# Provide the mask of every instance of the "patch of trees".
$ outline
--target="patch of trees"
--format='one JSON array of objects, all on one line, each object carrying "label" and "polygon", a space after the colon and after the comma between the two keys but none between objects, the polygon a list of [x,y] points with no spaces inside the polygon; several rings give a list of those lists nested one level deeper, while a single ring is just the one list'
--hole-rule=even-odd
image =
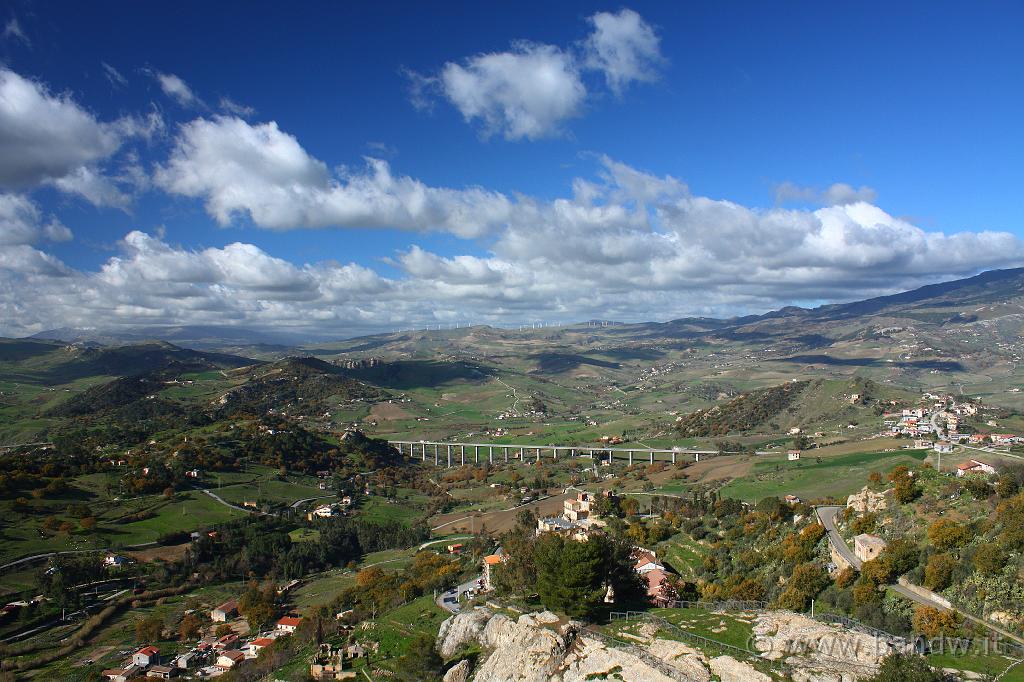
[{"label": "patch of trees", "polygon": [[308,415],[319,415],[331,406],[331,401],[360,399],[371,400],[380,397],[380,392],[356,380],[343,375],[339,368],[314,358],[292,358],[274,364],[273,371],[253,378],[245,384],[231,391],[225,398],[224,404],[220,411],[223,416],[244,415],[261,415],[278,410],[286,409],[290,413]]},{"label": "patch of trees", "polygon": [[288,533],[296,527],[294,523],[274,517],[252,516],[215,527],[215,535],[204,534],[189,548],[184,562],[190,570],[200,572],[208,581],[227,580],[243,577],[286,579],[300,578],[312,572],[348,563],[367,553],[381,550],[408,547],[424,541],[430,533],[424,525],[410,526],[394,521],[371,522],[359,518],[337,517],[316,522],[320,532],[317,541],[293,542]]},{"label": "patch of trees", "polygon": [[688,437],[711,437],[749,430],[766,423],[791,405],[800,394],[810,385],[810,381],[799,381],[750,392],[739,396],[722,405],[696,411],[686,416],[675,425],[681,436]]}]

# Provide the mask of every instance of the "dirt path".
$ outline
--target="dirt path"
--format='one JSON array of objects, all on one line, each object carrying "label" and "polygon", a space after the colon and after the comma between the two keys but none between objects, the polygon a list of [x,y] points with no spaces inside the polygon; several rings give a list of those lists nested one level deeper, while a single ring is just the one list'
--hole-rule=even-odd
[{"label": "dirt path", "polygon": [[540,500],[508,509],[475,514],[473,518],[466,512],[455,512],[436,516],[430,519],[430,526],[435,529],[442,529],[448,532],[479,532],[482,527],[493,533],[499,533],[511,529],[515,524],[516,518],[522,510],[527,509],[540,516],[558,515],[563,511],[563,501],[571,497],[576,493],[559,493],[559,494]]}]

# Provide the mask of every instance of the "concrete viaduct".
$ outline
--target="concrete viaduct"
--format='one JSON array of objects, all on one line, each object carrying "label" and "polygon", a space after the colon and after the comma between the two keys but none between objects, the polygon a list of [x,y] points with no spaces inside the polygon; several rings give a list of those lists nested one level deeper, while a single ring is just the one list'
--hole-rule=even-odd
[{"label": "concrete viaduct", "polygon": [[630,466],[636,461],[646,461],[652,464],[657,460],[676,463],[678,457],[693,457],[693,461],[700,461],[701,456],[714,456],[722,453],[716,450],[684,450],[679,448],[663,449],[641,448],[621,448],[582,446],[565,446],[526,444],[463,443],[449,442],[388,440],[389,444],[396,448],[404,455],[426,462],[432,459],[435,465],[449,467],[470,464],[480,464],[482,460],[493,465],[496,459],[505,462],[518,459],[540,461],[542,454],[557,460],[559,456],[578,457],[606,457],[609,464],[615,459],[626,460]]}]

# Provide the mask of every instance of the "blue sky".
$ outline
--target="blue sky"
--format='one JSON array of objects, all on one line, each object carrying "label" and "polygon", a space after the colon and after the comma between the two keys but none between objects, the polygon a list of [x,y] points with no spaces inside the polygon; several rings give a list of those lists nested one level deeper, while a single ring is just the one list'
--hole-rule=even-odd
[{"label": "blue sky", "polygon": [[[5,73],[0,114],[0,244],[9,252],[0,261],[0,334],[30,333],[54,326],[133,326],[217,322],[335,336],[464,321],[512,324],[589,318],[666,319],[693,314],[725,315],[865,296],[1024,262],[1018,200],[1024,154],[1021,33],[1024,10],[1019,3],[787,4],[662,3],[619,5],[566,2],[533,4],[311,3],[292,8],[268,3],[222,3],[182,10],[179,5],[12,3],[1,11],[0,63]],[[388,165],[369,171],[366,156]]]}]

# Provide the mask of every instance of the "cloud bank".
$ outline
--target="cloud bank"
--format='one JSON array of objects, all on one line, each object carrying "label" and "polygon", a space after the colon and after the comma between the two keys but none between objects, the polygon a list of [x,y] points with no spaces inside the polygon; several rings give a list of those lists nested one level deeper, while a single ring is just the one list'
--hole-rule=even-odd
[{"label": "cloud bank", "polygon": [[[796,301],[850,300],[989,269],[1024,264],[1024,242],[1007,232],[930,233],[863,200],[809,209],[754,208],[694,194],[677,178],[649,174],[608,158],[600,159],[594,177],[576,179],[572,194],[549,201],[476,189],[467,191],[433,188],[410,178],[395,178],[378,161],[367,174],[339,181],[275,126],[248,129],[232,118],[202,123],[241,131],[248,144],[226,149],[227,160],[202,172],[176,163],[176,152],[159,175],[169,188],[205,197],[212,216],[229,220],[240,210],[270,229],[285,229],[292,217],[334,225],[339,216],[376,225],[440,229],[470,236],[488,234],[489,251],[484,255],[439,255],[414,244],[386,259],[394,273],[387,276],[360,264],[323,261],[294,264],[247,242],[197,250],[176,246],[159,236],[135,230],[124,237],[118,252],[94,272],[73,270],[48,253],[44,243],[71,235],[21,197],[5,194],[0,202],[0,241],[9,245],[0,261],[0,334],[25,334],[60,326],[91,326],[103,319],[112,327],[194,324],[226,324],[306,333],[316,337],[353,335],[458,321],[504,325],[533,321],[571,321],[597,317],[636,321],[763,311]],[[256,178],[226,180],[223,174],[240,172],[246,158],[259,170]],[[301,204],[292,215],[282,211],[295,200]],[[282,199],[277,206],[258,197]],[[249,197],[249,182],[259,183]]]}]

